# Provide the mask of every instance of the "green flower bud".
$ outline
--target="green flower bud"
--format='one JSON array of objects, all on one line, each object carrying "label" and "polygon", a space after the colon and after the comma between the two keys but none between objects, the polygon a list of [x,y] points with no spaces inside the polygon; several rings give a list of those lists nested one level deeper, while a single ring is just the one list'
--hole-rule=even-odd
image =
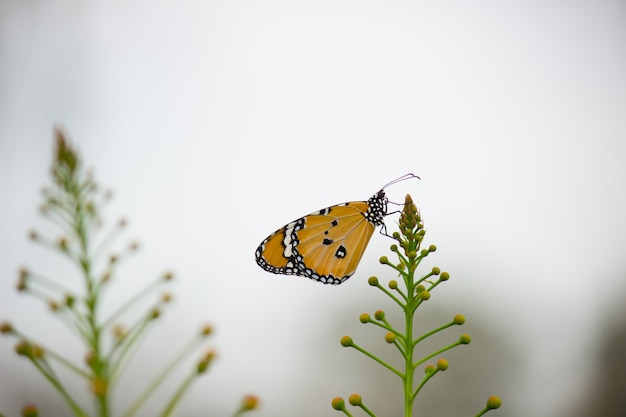
[{"label": "green flower bud", "polygon": [[72,308],[75,304],[75,298],[74,296],[70,294],[66,294],[65,297],[65,304],[68,308]]},{"label": "green flower bud", "polygon": [[90,388],[93,393],[98,397],[102,398],[103,397],[107,394],[108,388],[108,384],[106,380],[99,378],[95,377],[97,378],[93,378],[90,382]]},{"label": "green flower bud", "polygon": [[332,401],[331,403],[332,407],[336,410],[341,410],[345,409],[345,403],[342,397],[335,397]]},{"label": "green flower bud", "polygon": [[378,278],[374,276],[373,276],[368,279],[368,284],[371,286],[377,286],[378,284]]},{"label": "green flower bud", "polygon": [[359,318],[360,322],[366,324],[364,323],[368,323],[372,320],[369,314],[365,313],[362,314],[361,314]]},{"label": "green flower bud", "polygon": [[208,350],[198,363],[196,368],[196,372],[199,374],[205,373],[214,358],[216,357],[216,352],[213,350]]},{"label": "green flower bud", "polygon": [[431,271],[432,274],[435,275],[439,275],[441,271],[440,272],[440,268],[437,267],[433,267]]},{"label": "green flower bud", "polygon": [[469,344],[471,341],[471,336],[468,334],[462,334],[459,340],[461,344]]},{"label": "green flower bud", "polygon": [[213,331],[213,327],[211,325],[207,324],[206,324],[202,326],[201,330],[201,334],[202,336],[206,336],[210,335]]},{"label": "green flower bud", "polygon": [[443,371],[447,370],[449,365],[447,360],[443,358],[442,358],[437,361],[437,369],[441,371]]},{"label": "green flower bud", "polygon": [[341,345],[344,347],[349,347],[353,346],[353,340],[348,336],[343,336],[340,341]]},{"label": "green flower bud", "polygon": [[487,408],[490,409],[498,409],[502,404],[502,403],[501,399],[497,396],[490,396],[487,401]]},{"label": "green flower bud", "polygon": [[349,403],[354,406],[360,406],[362,403],[362,397],[358,394],[354,393],[356,394],[351,394],[348,399]]},{"label": "green flower bud", "polygon": [[21,413],[22,417],[38,417],[38,411],[35,405],[29,404],[27,405],[26,405],[22,408]]},{"label": "green flower bud", "polygon": [[390,332],[388,332],[385,336],[385,341],[390,344],[394,343],[396,340],[396,336],[394,333]]},{"label": "green flower bud", "polygon": [[450,276],[448,272],[442,272],[440,276],[441,281],[446,281],[448,280]]},{"label": "green flower bud", "polygon": [[374,317],[378,320],[383,320],[385,318],[385,314],[383,310],[378,310],[374,313]]},{"label": "green flower bud", "polygon": [[257,408],[259,404],[259,398],[253,395],[245,395],[242,401],[241,408],[244,411],[248,411],[253,410]]},{"label": "green flower bud", "polygon": [[465,318],[462,314],[458,314],[454,316],[453,323],[456,325],[463,325],[465,322]]},{"label": "green flower bud", "polygon": [[60,237],[57,242],[57,245],[62,251],[67,252],[68,248],[68,241],[66,237]]},{"label": "green flower bud", "polygon": [[0,333],[5,334],[9,334],[14,332],[14,330],[12,326],[9,322],[4,322],[0,324]]},{"label": "green flower bud", "polygon": [[435,245],[430,245],[428,249],[429,252],[435,252],[437,249]]},{"label": "green flower bud", "polygon": [[390,289],[394,290],[398,288],[398,282],[395,280],[391,280],[388,285]]}]

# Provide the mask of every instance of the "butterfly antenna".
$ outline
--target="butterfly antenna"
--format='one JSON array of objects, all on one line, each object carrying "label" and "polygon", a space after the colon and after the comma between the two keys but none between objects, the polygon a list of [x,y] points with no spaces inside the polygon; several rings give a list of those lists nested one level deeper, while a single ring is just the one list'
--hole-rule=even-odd
[{"label": "butterfly antenna", "polygon": [[384,189],[393,184],[412,178],[416,178],[421,180],[422,179],[418,176],[411,173],[408,173],[387,183],[380,189]]}]

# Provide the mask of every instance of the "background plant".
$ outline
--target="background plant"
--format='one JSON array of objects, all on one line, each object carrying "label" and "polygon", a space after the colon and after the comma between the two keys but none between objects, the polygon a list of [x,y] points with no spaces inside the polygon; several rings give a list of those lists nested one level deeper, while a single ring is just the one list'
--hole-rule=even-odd
[{"label": "background plant", "polygon": [[[423,259],[437,250],[434,244],[425,249],[421,248],[425,232],[421,217],[411,197],[407,195],[399,223],[400,232],[393,232],[393,238],[399,243],[391,246],[391,251],[398,257],[398,263],[394,264],[384,255],[379,261],[394,270],[401,280],[390,280],[387,287],[382,286],[377,277],[371,277],[368,282],[372,286],[377,288],[399,306],[403,313],[404,322],[402,327],[396,327],[387,319],[384,311],[378,309],[373,316],[365,312],[359,318],[361,323],[374,325],[386,331],[384,338],[385,342],[395,347],[402,357],[404,365],[403,369],[395,367],[356,343],[348,335],[341,338],[341,345],[357,350],[399,377],[402,381],[404,404],[404,417],[413,416],[413,406],[417,396],[428,381],[440,372],[446,371],[450,364],[441,354],[460,345],[465,345],[471,343],[471,337],[467,334],[462,334],[454,341],[433,352],[418,354],[417,349],[421,342],[451,327],[465,324],[465,317],[460,314],[455,315],[451,321],[420,335],[414,335],[414,322],[417,309],[425,302],[430,300],[432,291],[444,282],[448,281],[450,275],[436,267],[421,277],[416,276],[417,269]],[[347,399],[351,405],[359,408],[369,416],[377,415],[367,407],[359,394],[353,394]],[[477,417],[501,406],[500,397],[492,396],[487,399],[486,406],[475,415]],[[348,416],[353,416],[347,408],[343,398],[337,396],[332,402],[332,407]],[[423,366],[423,373],[422,379],[416,379],[416,371]],[[427,361],[438,358],[434,364]]]},{"label": "background plant", "polygon": [[[103,316],[104,291],[112,284],[121,261],[139,247],[133,243],[121,254],[108,253],[108,249],[127,223],[121,219],[108,233],[101,233],[102,225],[100,209],[111,196],[100,191],[91,174],[83,170],[81,157],[68,142],[61,131],[57,129],[51,172],[52,184],[44,190],[43,215],[57,226],[60,232],[57,238],[50,239],[34,231],[29,234],[33,241],[46,246],[69,260],[81,276],[82,288],[72,288],[63,277],[52,278],[25,268],[20,269],[17,290],[46,302],[56,318],[68,326],[85,348],[85,359],[77,361],[47,347],[9,322],[0,324],[0,333],[18,339],[14,349],[18,355],[28,360],[63,398],[75,416],[92,416],[108,417],[112,415],[112,399],[120,377],[138,348],[138,343],[154,325],[171,298],[170,293],[154,294],[173,280],[173,274],[168,272],[149,283],[140,291],[130,296],[110,314]],[[205,343],[212,330],[211,326],[205,324],[180,350],[160,371],[155,378],[147,383],[143,391],[121,415],[127,417],[136,415],[156,391],[185,359]],[[170,416],[193,383],[208,370],[215,356],[214,349],[206,349],[178,386],[164,402],[160,416]],[[78,396],[67,389],[67,380],[60,377],[60,367],[68,370],[88,386],[93,406],[88,409],[77,400]],[[151,308],[131,320],[132,324],[122,325],[121,320],[130,314],[130,308],[149,297],[155,299]],[[233,415],[239,415],[257,407],[258,399],[253,396],[245,396]],[[36,416],[38,412],[35,405],[29,404],[22,409],[23,416]]]}]

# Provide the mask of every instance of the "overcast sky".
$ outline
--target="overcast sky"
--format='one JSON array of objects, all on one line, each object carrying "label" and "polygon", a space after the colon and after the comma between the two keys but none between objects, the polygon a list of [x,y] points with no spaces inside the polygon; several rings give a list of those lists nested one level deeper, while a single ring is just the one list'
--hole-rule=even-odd
[{"label": "overcast sky", "polygon": [[[41,187],[47,184],[55,125],[63,128],[93,171],[101,186],[113,188],[115,198],[104,214],[110,224],[123,215],[131,225],[119,244],[138,239],[143,250],[120,270],[118,289],[110,291],[109,307],[165,269],[176,271],[175,302],[161,329],[144,346],[161,346],[146,357],[157,361],[205,319],[218,328],[213,343],[221,355],[212,373],[189,393],[184,411],[214,409],[216,415],[227,415],[242,394],[254,392],[264,399],[258,417],[292,415],[300,407],[321,415],[337,415],[328,405],[332,396],[350,394],[358,388],[330,372],[317,372],[329,357],[359,355],[342,350],[337,341],[358,326],[357,316],[384,299],[366,284],[368,276],[390,274],[376,262],[392,242],[375,233],[356,274],[340,287],[325,286],[302,278],[271,275],[256,266],[253,251],[268,234],[297,217],[335,203],[367,199],[386,182],[411,171],[423,180],[402,182],[387,189],[390,200],[401,201],[409,192],[420,208],[427,227],[426,243],[439,246],[428,263],[451,272],[452,280],[431,301],[440,312],[460,313],[493,329],[516,353],[521,369],[508,377],[511,387],[486,386],[488,392],[505,396],[508,416],[553,416],[564,411],[587,390],[592,354],[610,314],[622,304],[625,294],[626,198],[626,3],[622,1],[369,1],[29,1],[5,0],[0,7],[0,320],[8,320],[81,358],[84,353],[61,331],[44,307],[13,291],[18,268],[24,265],[54,275],[59,261],[26,239],[30,228],[52,231],[37,214]],[[23,402],[42,402],[40,394],[25,387],[47,387],[26,362],[13,356],[13,341],[0,337],[0,410],[14,416]],[[301,398],[307,392],[306,406],[286,405],[285,398]],[[485,398],[479,396],[466,415],[481,407]],[[335,372],[350,374],[349,366]]]}]

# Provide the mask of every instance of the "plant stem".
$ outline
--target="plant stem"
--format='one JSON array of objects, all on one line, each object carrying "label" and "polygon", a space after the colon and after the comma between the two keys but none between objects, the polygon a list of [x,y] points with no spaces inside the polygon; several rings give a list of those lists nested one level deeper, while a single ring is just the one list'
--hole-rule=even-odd
[{"label": "plant stem", "polygon": [[410,270],[406,273],[407,285],[407,303],[405,307],[405,360],[404,385],[404,413],[405,417],[411,417],[414,397],[413,396],[413,383],[414,373],[413,360],[414,346],[412,342],[413,336],[413,305],[415,302],[415,298],[411,295],[414,293],[413,282],[413,274]]}]

